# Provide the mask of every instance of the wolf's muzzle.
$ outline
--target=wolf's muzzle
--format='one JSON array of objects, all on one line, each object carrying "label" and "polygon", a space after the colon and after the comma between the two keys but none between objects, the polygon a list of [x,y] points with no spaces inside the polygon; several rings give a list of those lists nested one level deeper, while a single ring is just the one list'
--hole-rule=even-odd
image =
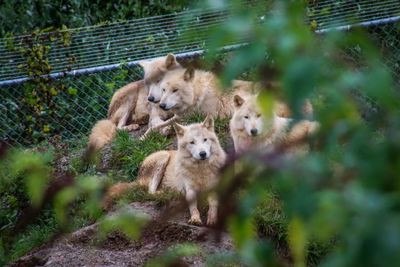
[{"label": "wolf's muzzle", "polygon": [[168,110],[165,103],[161,103],[159,106],[160,108],[164,110]]},{"label": "wolf's muzzle", "polygon": [[206,159],[207,155],[208,154],[204,151],[201,151],[199,154],[199,155],[202,160]]}]

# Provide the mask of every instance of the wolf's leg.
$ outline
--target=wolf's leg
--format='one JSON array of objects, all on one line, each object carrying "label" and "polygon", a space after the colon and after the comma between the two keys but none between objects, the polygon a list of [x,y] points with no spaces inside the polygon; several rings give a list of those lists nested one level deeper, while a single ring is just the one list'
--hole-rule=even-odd
[{"label": "wolf's leg", "polygon": [[149,122],[149,128],[153,128],[163,123],[164,121],[162,120],[160,116],[155,116],[151,118]]},{"label": "wolf's leg", "polygon": [[176,115],[174,115],[174,116],[166,121],[160,121],[162,122],[155,126],[150,126],[146,132],[140,137],[140,140],[144,140],[151,132],[162,129],[163,128],[169,126],[174,122],[178,120],[178,116]]},{"label": "wolf's leg", "polygon": [[208,201],[209,207],[207,219],[207,225],[212,226],[210,225],[214,225],[217,223],[218,209],[218,204],[217,195],[216,197],[215,193],[210,193],[210,194],[208,197]]},{"label": "wolf's leg", "polygon": [[188,203],[190,212],[190,218],[188,222],[190,224],[201,225],[202,223],[200,216],[200,213],[197,207],[197,194],[194,190],[189,188],[189,189],[186,190],[186,199]]},{"label": "wolf's leg", "polygon": [[149,122],[148,124],[149,128],[155,127],[156,126],[162,123],[164,121],[161,118],[161,116],[157,107],[153,105],[150,106],[149,117]]},{"label": "wolf's leg", "polygon": [[126,105],[122,108],[124,108],[123,115],[119,121],[117,127],[119,129],[123,129],[123,126],[125,126],[129,115],[129,109],[127,105]]},{"label": "wolf's leg", "polygon": [[136,106],[136,102],[135,104],[133,103],[134,97],[135,96],[131,96],[126,99],[124,103],[125,104],[122,104],[120,108],[122,111],[121,110],[122,115],[120,121],[119,119],[118,126],[117,124],[118,129],[122,129],[126,124],[128,120],[129,117],[134,110],[134,106]]},{"label": "wolf's leg", "polygon": [[161,159],[157,164],[155,167],[154,173],[152,177],[151,178],[149,186],[149,193],[154,194],[159,186],[163,177],[165,173],[166,168],[168,164],[170,157],[171,156],[167,155]]}]

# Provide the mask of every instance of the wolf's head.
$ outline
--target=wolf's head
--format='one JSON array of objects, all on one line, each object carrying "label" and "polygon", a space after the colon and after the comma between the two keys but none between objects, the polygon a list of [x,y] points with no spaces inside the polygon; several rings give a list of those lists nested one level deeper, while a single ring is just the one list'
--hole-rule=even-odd
[{"label": "wolf's head", "polygon": [[149,90],[148,96],[148,100],[151,102],[157,103],[160,101],[162,93],[160,87],[160,83],[162,79],[167,72],[181,67],[179,63],[176,60],[175,56],[173,54],[169,54],[165,57],[164,57],[150,61],[143,61],[138,63],[144,70],[144,80]]},{"label": "wolf's head", "polygon": [[193,91],[192,82],[194,78],[195,70],[191,68],[187,69],[182,69],[171,71],[166,74],[161,82],[162,96],[160,102],[160,107],[164,110],[180,111],[184,111],[193,101]]},{"label": "wolf's head", "polygon": [[235,110],[233,116],[231,120],[231,126],[238,130],[243,131],[249,136],[255,137],[259,135],[263,132],[264,128],[264,119],[259,105],[257,101],[257,96],[254,95],[243,98],[239,95],[235,95],[233,99],[234,103]]},{"label": "wolf's head", "polygon": [[202,123],[198,123],[187,126],[185,126],[175,123],[174,126],[178,139],[178,152],[182,154],[186,158],[193,158],[196,160],[207,160],[218,154],[220,154],[222,150],[218,139],[214,131],[214,122],[212,116],[208,116]]}]

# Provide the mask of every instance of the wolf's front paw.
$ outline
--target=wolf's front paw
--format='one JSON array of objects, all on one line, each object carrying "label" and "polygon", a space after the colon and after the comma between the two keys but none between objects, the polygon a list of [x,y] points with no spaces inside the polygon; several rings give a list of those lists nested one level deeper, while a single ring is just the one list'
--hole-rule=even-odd
[{"label": "wolf's front paw", "polygon": [[173,134],[173,131],[171,127],[169,126],[164,127],[161,131],[161,134],[164,136],[169,136]]},{"label": "wolf's front paw", "polygon": [[128,131],[135,131],[139,129],[140,127],[140,125],[138,124],[131,124],[127,126],[126,125],[124,129]]},{"label": "wolf's front paw", "polygon": [[197,225],[202,225],[202,223],[201,218],[197,215],[192,216],[188,221],[188,224]]}]

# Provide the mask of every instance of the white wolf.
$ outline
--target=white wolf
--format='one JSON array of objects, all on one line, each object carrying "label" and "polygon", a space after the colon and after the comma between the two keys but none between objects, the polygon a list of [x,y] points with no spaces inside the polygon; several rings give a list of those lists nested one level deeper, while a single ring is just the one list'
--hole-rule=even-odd
[{"label": "white wolf", "polygon": [[[220,168],[224,165],[226,159],[226,155],[220,144],[218,139],[214,131],[214,121],[210,115],[203,122],[186,126],[175,124],[174,126],[178,139],[178,150],[163,151],[155,152],[146,158],[140,168],[137,182],[117,184],[110,188],[107,195],[106,202],[107,207],[111,200],[119,196],[138,183],[147,186],[150,193],[154,193],[162,187],[167,187],[180,192],[184,193],[189,206],[190,214],[189,223],[196,224],[202,223],[197,205],[197,197],[200,192],[212,190],[218,184],[218,176]],[[216,196],[211,192],[208,197],[209,209],[208,211],[207,224],[211,225],[216,224],[218,204]]]},{"label": "white wolf", "polygon": [[161,80],[166,72],[175,69],[181,68],[174,55],[168,54],[167,56],[150,61],[143,61],[138,64],[144,68],[144,79],[130,83],[121,88],[114,93],[108,111],[108,119],[97,122],[92,129],[89,139],[85,155],[88,155],[100,149],[112,140],[116,132],[116,128],[131,130],[139,128],[141,125],[150,123],[150,125],[159,124],[161,120],[164,120],[171,116],[158,108],[155,104],[149,103],[159,101],[159,96],[153,96],[151,92],[158,88]]},{"label": "white wolf", "polygon": [[[243,97],[235,94],[234,101],[235,111],[230,122],[230,132],[234,142],[235,152],[241,153],[258,144],[263,144],[271,147],[275,145],[286,143],[288,144],[302,138],[312,134],[319,128],[319,123],[314,121],[302,120],[292,125],[293,119],[290,118],[291,113],[287,106],[280,102],[276,102],[272,110],[272,117],[268,119],[263,114],[256,95],[247,95]],[[303,109],[305,114],[312,112],[312,106],[307,100]],[[305,150],[297,146],[296,151]],[[295,151],[295,148],[290,151]]]},{"label": "white wolf", "polygon": [[160,102],[160,108],[170,111],[180,116],[187,114],[189,112],[197,112],[204,115],[210,114],[215,118],[223,118],[230,117],[233,112],[233,105],[232,98],[234,94],[242,94],[250,91],[256,87],[254,83],[245,81],[240,81],[236,80],[232,82],[232,88],[226,92],[222,91],[217,78],[213,73],[205,71],[189,68],[187,69],[178,69],[168,72],[161,81],[160,87],[162,91],[162,96]]}]

